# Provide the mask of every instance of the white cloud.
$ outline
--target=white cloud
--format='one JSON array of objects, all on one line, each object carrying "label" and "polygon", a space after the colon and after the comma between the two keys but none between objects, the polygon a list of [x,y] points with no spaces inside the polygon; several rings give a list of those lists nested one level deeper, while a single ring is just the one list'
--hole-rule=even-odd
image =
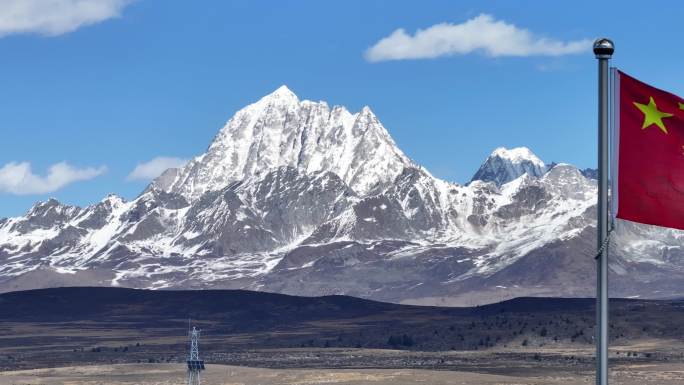
[{"label": "white cloud", "polygon": [[442,56],[463,55],[475,52],[481,52],[491,57],[508,56],[557,56],[580,53],[589,50],[592,45],[591,39],[576,40],[567,42],[536,36],[527,30],[505,22],[496,20],[491,15],[482,14],[459,24],[442,23],[434,25],[426,29],[420,29],[412,36],[406,33],[404,29],[398,29],[388,36],[382,39],[366,51],[365,56],[368,61],[375,62],[391,60],[422,59],[436,58]]},{"label": "white cloud", "polygon": [[0,191],[17,195],[42,194],[56,191],[69,184],[74,182],[92,179],[106,172],[106,167],[102,166],[97,168],[90,167],[86,168],[77,168],[72,166],[65,162],[56,163],[49,167],[47,176],[44,177],[33,173],[29,162],[11,162],[0,168]]},{"label": "white cloud", "polygon": [[151,180],[157,177],[170,168],[179,168],[186,164],[189,160],[173,157],[167,157],[159,156],[147,162],[137,164],[134,170],[128,175],[127,180],[131,181],[136,180]]},{"label": "white cloud", "polygon": [[0,0],[0,37],[13,34],[33,33],[48,36],[55,36],[71,32],[83,26],[94,24],[119,16],[124,8],[134,0]]}]

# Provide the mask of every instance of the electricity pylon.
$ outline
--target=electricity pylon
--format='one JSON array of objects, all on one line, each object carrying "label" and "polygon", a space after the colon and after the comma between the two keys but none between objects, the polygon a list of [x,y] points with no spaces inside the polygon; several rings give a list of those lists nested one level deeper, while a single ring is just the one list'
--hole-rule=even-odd
[{"label": "electricity pylon", "polygon": [[204,361],[199,359],[199,337],[200,331],[193,327],[189,334],[190,334],[190,353],[189,357],[187,361],[188,372],[187,379],[188,377],[187,384],[190,385],[200,385],[200,372],[205,369]]}]

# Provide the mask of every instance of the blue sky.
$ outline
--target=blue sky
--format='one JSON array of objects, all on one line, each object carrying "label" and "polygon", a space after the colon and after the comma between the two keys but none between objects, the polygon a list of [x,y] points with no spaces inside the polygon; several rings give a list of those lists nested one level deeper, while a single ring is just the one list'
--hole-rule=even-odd
[{"label": "blue sky", "polygon": [[[76,0],[60,0],[65,9],[22,8],[37,0],[9,0],[0,6],[0,169],[10,165],[13,170],[30,165],[36,180],[32,189],[0,187],[0,217],[23,214],[34,202],[52,197],[71,204],[88,205],[113,192],[133,199],[148,182],[128,177],[137,165],[161,156],[187,159],[203,152],[222,125],[236,110],[285,84],[303,99],[324,100],[356,111],[369,104],[406,154],[441,178],[466,183],[486,156],[496,147],[528,146],[545,161],[569,162],[582,168],[595,166],[596,94],[596,62],[589,50],[548,56],[519,52],[511,56],[479,50],[434,58],[372,61],[365,51],[401,27],[408,36],[440,23],[460,24],[485,14],[544,39],[567,43],[609,35],[617,44],[613,64],[648,83],[684,95],[679,26],[684,15],[684,7],[674,2],[649,2],[649,10],[663,10],[645,19],[642,7],[623,5],[619,2],[573,2],[561,5],[557,2],[481,1],[245,1],[99,0],[101,8],[94,13],[80,15],[84,22],[75,26],[59,20],[47,26],[36,22],[46,12],[53,16],[71,12]],[[49,167],[55,165],[62,178],[45,179]],[[22,7],[19,18],[1,7]],[[507,50],[506,41],[500,41],[497,49]]]}]

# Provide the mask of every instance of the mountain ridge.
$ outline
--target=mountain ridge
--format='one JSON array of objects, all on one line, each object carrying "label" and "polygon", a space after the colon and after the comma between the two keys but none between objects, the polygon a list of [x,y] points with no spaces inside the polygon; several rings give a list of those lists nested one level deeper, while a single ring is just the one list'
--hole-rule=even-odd
[{"label": "mountain ridge", "polygon": [[[181,168],[167,170],[131,202],[112,194],[85,208],[63,205],[54,199],[36,205],[24,216],[0,220],[0,292],[44,285],[58,286],[81,281],[85,284],[151,288],[240,288],[302,295],[343,294],[402,303],[475,304],[528,295],[591,296],[593,260],[596,183],[589,172],[567,164],[546,164],[527,148],[496,148],[466,186],[437,179],[400,150],[370,107],[352,115],[342,106],[330,107],[324,102],[302,101],[288,89],[283,87],[236,112],[218,133],[206,151]],[[681,232],[620,222],[614,238],[618,242],[611,266],[616,293],[626,296],[661,297],[679,295],[684,269]]]}]

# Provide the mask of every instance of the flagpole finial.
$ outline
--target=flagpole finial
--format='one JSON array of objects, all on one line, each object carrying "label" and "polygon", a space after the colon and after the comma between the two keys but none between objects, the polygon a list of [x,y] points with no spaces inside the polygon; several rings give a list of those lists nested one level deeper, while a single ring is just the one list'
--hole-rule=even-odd
[{"label": "flagpole finial", "polygon": [[607,38],[600,38],[596,39],[593,45],[593,51],[597,59],[610,59],[614,51],[614,45],[613,41]]}]

